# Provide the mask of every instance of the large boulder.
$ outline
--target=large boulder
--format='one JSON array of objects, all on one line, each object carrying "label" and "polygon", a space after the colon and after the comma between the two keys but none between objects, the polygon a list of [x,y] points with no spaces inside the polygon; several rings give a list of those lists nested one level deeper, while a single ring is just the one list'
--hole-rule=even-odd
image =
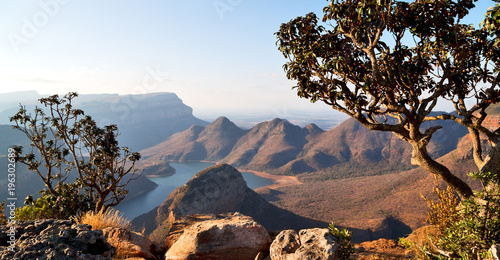
[{"label": "large boulder", "polygon": [[254,260],[259,253],[267,251],[271,243],[271,239],[264,227],[254,221],[251,217],[245,216],[239,213],[229,213],[214,216],[203,221],[194,224],[183,230],[177,241],[168,250],[165,257],[166,260],[195,259],[211,259],[230,260],[234,259],[245,260]]},{"label": "large boulder", "polygon": [[298,260],[305,259],[332,260],[337,259],[336,256],[339,245],[334,237],[330,233],[328,229],[313,228],[315,229],[308,229],[300,230],[298,234],[293,230],[285,230],[280,233],[273,242],[270,248],[270,256],[272,260]]},{"label": "large boulder", "polygon": [[210,214],[211,215],[201,214],[196,214],[194,215],[186,216],[176,220],[172,224],[171,222],[170,228],[168,234],[165,239],[164,244],[169,249],[180,237],[186,229],[198,223],[209,220],[213,220],[217,218],[216,215]]},{"label": "large boulder", "polygon": [[[13,224],[0,226],[0,244],[3,251],[0,251],[0,259],[56,259],[60,260],[69,259],[96,259],[103,260],[107,259],[112,260],[114,253],[114,249],[105,239],[101,230],[91,230],[90,225],[78,224],[74,224],[69,220],[37,220],[33,221],[17,221]],[[14,244],[9,243],[12,238],[16,239]]]},{"label": "large boulder", "polygon": [[160,260],[166,251],[165,247],[158,244],[145,237],[139,233],[127,230],[122,228],[109,227],[104,229],[103,230],[103,234],[107,239],[110,244],[117,249],[117,257],[127,257],[131,258],[133,257],[151,259]]}]

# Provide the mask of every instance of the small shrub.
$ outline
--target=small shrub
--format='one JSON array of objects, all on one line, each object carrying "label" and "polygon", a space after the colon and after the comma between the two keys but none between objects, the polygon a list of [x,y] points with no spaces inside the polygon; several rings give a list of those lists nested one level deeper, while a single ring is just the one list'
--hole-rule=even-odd
[{"label": "small shrub", "polygon": [[[436,237],[430,237],[430,241],[433,248],[423,253],[430,254],[437,252],[442,255],[446,255],[451,258],[455,257],[463,259],[484,259],[488,257],[488,251],[492,244],[500,243],[500,192],[497,190],[491,190],[485,189],[481,191],[476,191],[473,196],[461,202],[457,198],[454,191],[449,187],[445,190],[441,189],[438,184],[434,190],[439,201],[434,201],[430,199],[425,199],[429,205],[428,221],[439,228]],[[481,180],[486,187],[490,180],[497,178],[488,173],[472,173],[471,176]]]},{"label": "small shrub", "polygon": [[[119,211],[112,208],[108,208],[107,210],[102,210],[97,212],[91,211],[86,212],[75,221],[79,224],[86,224],[91,225],[93,230],[102,230],[109,227],[125,229],[131,231],[131,223]],[[115,249],[115,254],[113,257],[114,260],[118,260],[127,259],[130,257],[130,245],[127,241],[123,241],[119,239],[114,238],[108,241]]]},{"label": "small shrub", "polygon": [[340,229],[336,228],[333,223],[330,223],[328,228],[329,228],[331,234],[336,238],[339,245],[338,253],[337,255],[338,259],[349,259],[351,254],[354,253],[354,246],[351,242],[352,233],[348,230],[344,228]]},{"label": "small shrub", "polygon": [[57,206],[51,195],[43,195],[35,200],[33,200],[32,196],[28,196],[25,200],[25,204],[28,204],[23,207],[17,208],[15,212],[15,216],[17,220],[32,220],[43,219],[62,218],[57,209]]},{"label": "small shrub", "polygon": [[447,229],[453,226],[461,217],[459,213],[460,207],[460,200],[453,189],[449,186],[444,190],[440,187],[436,176],[435,178],[435,186],[433,190],[438,199],[437,201],[432,200],[422,196],[427,203],[429,208],[427,221],[432,224],[437,225],[439,233],[443,233]]},{"label": "small shrub", "polygon": [[75,217],[79,213],[95,209],[95,202],[94,202],[79,192],[80,188],[80,184],[76,182],[73,183],[62,183],[57,186],[56,190],[59,195],[57,196],[52,194],[46,189],[40,191],[40,196],[35,200],[31,195],[27,197],[24,202],[27,205],[16,209],[16,219],[21,220],[52,219],[70,219]]},{"label": "small shrub", "polygon": [[122,228],[125,229],[130,230],[131,224],[119,211],[109,207],[106,211],[102,210],[98,212],[90,211],[83,214],[77,221],[78,224],[86,224],[91,225],[93,230],[101,230],[108,227]]},{"label": "small shrub", "polygon": [[408,237],[399,239],[399,243],[405,248],[410,250],[416,254],[415,257],[417,259],[439,259],[438,255],[439,253],[435,250],[432,242],[436,236],[438,232],[438,226],[428,225],[430,226],[425,226],[418,229],[412,232]]}]

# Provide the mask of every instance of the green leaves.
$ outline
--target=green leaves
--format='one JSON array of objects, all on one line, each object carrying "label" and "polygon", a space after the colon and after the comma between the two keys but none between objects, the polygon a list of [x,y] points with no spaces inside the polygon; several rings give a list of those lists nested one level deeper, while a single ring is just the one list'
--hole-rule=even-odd
[{"label": "green leaves", "polygon": [[330,232],[336,239],[339,244],[339,249],[337,253],[338,260],[339,259],[350,259],[350,255],[355,252],[354,251],[354,246],[351,242],[352,233],[348,230],[345,228],[340,229],[336,227],[333,223],[330,223],[328,228]]},{"label": "green leaves", "polygon": [[[500,1],[496,1],[497,3],[494,7],[490,7],[487,12],[486,15],[485,20],[479,25],[485,30],[489,32],[492,36],[492,41],[493,41],[496,48],[500,48]],[[498,49],[494,55],[496,59],[497,63],[499,58],[498,56],[500,55]]]},{"label": "green leaves", "polygon": [[[78,93],[69,93],[62,98],[57,95],[39,99],[41,103],[47,108],[47,112],[40,108],[36,108],[33,115],[29,114],[23,106],[10,120],[15,123],[15,128],[23,132],[31,141],[32,150],[22,156],[22,147],[14,148],[15,157],[20,162],[25,164],[41,178],[45,184],[46,188],[42,193],[48,196],[39,201],[41,206],[36,209],[45,212],[43,208],[48,206],[59,208],[54,212],[46,214],[62,214],[66,211],[73,212],[68,207],[75,209],[80,208],[72,204],[72,201],[78,201],[87,205],[92,209],[100,210],[117,204],[124,199],[124,187],[133,179],[136,172],[134,168],[135,162],[140,159],[140,153],[133,153],[127,148],[121,148],[116,139],[118,135],[118,129],[116,125],[111,125],[99,127],[90,115],[85,116],[83,111],[73,107],[72,99],[77,97]],[[75,181],[71,183],[65,182],[73,170],[78,176]]]},{"label": "green leaves", "polygon": [[[428,221],[433,225],[437,225],[439,232],[432,242],[440,249],[451,252],[463,259],[484,259],[489,248],[500,240],[500,195],[499,191],[485,191],[477,192],[471,197],[465,200],[461,201],[455,196],[455,191],[449,187],[445,190],[441,189],[437,181],[434,192],[438,199],[437,201],[426,199],[429,206]],[[485,182],[496,176],[489,173],[472,173],[469,175]]]},{"label": "green leaves", "polygon": [[[283,67],[289,79],[297,81],[297,94],[301,97],[310,98],[312,102],[321,101],[351,116],[361,113],[390,113],[394,110],[404,113],[406,118],[417,118],[412,113],[419,111],[424,112],[424,117],[431,112],[427,110],[418,110],[441,97],[452,99],[456,96],[468,97],[476,93],[486,93],[475,87],[480,80],[492,83],[495,76],[483,77],[492,71],[482,64],[492,65],[484,60],[495,58],[500,61],[500,51],[493,52],[487,34],[468,25],[457,23],[474,5],[472,0],[453,1],[447,0],[430,1],[420,0],[409,3],[397,1],[371,0],[358,1],[352,0],[332,0],[324,10],[323,22],[332,22],[333,30],[326,30],[313,12],[281,25],[280,30],[276,33],[278,48],[289,61]],[[489,13],[488,28],[493,28],[490,24],[498,24],[498,7]],[[391,47],[381,40],[382,33],[390,33],[396,42]],[[404,35],[409,33],[414,38],[415,46],[407,46],[403,40]],[[499,90],[485,96],[494,97],[500,99]],[[423,92],[432,95],[432,99],[423,99]]]},{"label": "green leaves", "polygon": [[[313,12],[281,25],[280,30],[276,33],[278,48],[288,60],[284,67],[287,78],[296,82],[294,89],[299,97],[307,98],[314,102],[320,101],[356,119],[371,130],[390,131],[411,144],[419,152],[426,149],[415,144],[428,144],[429,137],[419,129],[425,121],[452,119],[468,128],[486,135],[493,141],[500,137],[481,125],[487,114],[485,109],[491,104],[500,102],[500,52],[498,48],[500,24],[499,4],[488,12],[483,28],[477,29],[470,25],[462,24],[461,20],[474,5],[475,0],[417,0],[410,2],[383,0],[331,0],[324,9],[323,24]],[[439,165],[439,167],[427,167],[430,171],[441,176],[457,189],[462,196],[466,197],[472,194],[470,187],[429,156],[424,156],[420,165]],[[430,116],[433,109],[445,99],[453,103],[460,118],[442,115],[438,117]],[[384,33],[394,40],[391,45],[381,40]],[[388,115],[397,120],[387,120]],[[471,102],[477,106],[468,106]]]}]

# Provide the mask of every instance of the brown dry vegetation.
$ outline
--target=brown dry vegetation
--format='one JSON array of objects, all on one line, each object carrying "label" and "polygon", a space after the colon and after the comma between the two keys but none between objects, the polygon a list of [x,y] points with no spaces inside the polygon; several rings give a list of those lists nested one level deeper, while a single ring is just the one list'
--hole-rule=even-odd
[{"label": "brown dry vegetation", "polygon": [[97,212],[89,211],[83,214],[77,221],[78,224],[84,224],[91,225],[93,230],[100,230],[104,229],[108,227],[121,228],[129,230],[131,228],[131,224],[129,220],[124,217],[119,211],[112,208],[105,211],[101,211]]},{"label": "brown dry vegetation", "polygon": [[[258,189],[259,194],[277,206],[302,216],[352,228],[363,233],[356,238],[361,240],[404,235],[425,224],[427,205],[421,196],[433,197],[434,177],[424,170],[410,165],[411,147],[390,133],[370,131],[352,119],[347,120],[335,128],[325,132],[312,125],[302,128],[279,119],[261,123],[249,131],[240,132],[226,119],[219,119],[209,126],[180,133],[164,143],[150,149],[156,158],[168,159],[172,156],[182,158],[203,154],[207,151],[222,151],[214,148],[213,141],[221,139],[221,131],[228,133],[237,132],[230,143],[225,143],[224,151],[229,151],[228,147],[234,144],[230,152],[220,162],[229,162],[240,168],[280,175],[293,176],[292,181],[269,187]],[[431,155],[465,180],[471,180],[465,175],[470,171],[477,170],[472,160],[471,145],[466,129],[451,122],[439,122],[444,128],[436,132],[428,148]],[[487,123],[498,127],[500,116],[492,115]],[[437,122],[429,122],[424,128],[433,126]],[[202,147],[199,151],[195,146]],[[477,182],[474,187],[479,187]]]},{"label": "brown dry vegetation", "polygon": [[379,240],[360,243],[355,245],[355,254],[351,255],[351,259],[368,260],[382,259],[389,260],[395,260],[408,258],[412,258],[416,255],[413,251],[405,249],[404,247],[397,242],[393,240],[383,239],[379,239]]},{"label": "brown dry vegetation", "polygon": [[[321,220],[327,222],[333,222],[337,225],[358,229],[377,231],[377,229],[383,228],[384,222],[387,218],[394,219],[402,223],[401,228],[407,226],[412,230],[425,225],[427,205],[420,196],[433,197],[432,189],[434,185],[434,176],[419,167],[408,171],[383,175],[359,177],[318,181],[308,175],[299,177],[303,184],[279,188],[273,191],[264,191],[260,193],[274,204],[302,216]],[[453,171],[467,180],[466,173],[475,170],[474,164],[468,155],[470,147],[468,138],[464,137],[458,145],[458,149],[439,159]],[[479,188],[479,183],[473,183],[475,188]],[[366,236],[358,239],[364,240],[370,238]]]}]

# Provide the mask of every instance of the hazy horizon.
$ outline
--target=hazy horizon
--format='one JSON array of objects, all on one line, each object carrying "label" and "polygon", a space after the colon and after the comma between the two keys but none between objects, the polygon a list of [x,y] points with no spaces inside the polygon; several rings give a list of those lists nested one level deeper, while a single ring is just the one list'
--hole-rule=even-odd
[{"label": "hazy horizon", "polygon": [[[323,0],[297,1],[238,1],[216,0],[199,3],[150,0],[138,2],[132,1],[85,1],[57,0],[35,1],[29,3],[8,0],[0,2],[0,34],[0,56],[0,94],[13,91],[34,90],[44,95],[75,91],[81,94],[138,94],[156,92],[173,92],[194,110],[196,116],[211,118],[229,112],[244,116],[250,114],[283,117],[297,113],[308,115],[333,116],[340,115],[323,103],[311,104],[308,100],[298,98],[295,91],[290,89],[295,83],[286,79],[282,66],[286,61],[277,49],[275,33],[280,25],[298,16],[313,12],[321,16],[323,7],[329,3]],[[493,1],[480,1],[464,21],[478,26],[488,7],[493,5]],[[452,106],[440,106],[440,110],[450,111]]]}]

